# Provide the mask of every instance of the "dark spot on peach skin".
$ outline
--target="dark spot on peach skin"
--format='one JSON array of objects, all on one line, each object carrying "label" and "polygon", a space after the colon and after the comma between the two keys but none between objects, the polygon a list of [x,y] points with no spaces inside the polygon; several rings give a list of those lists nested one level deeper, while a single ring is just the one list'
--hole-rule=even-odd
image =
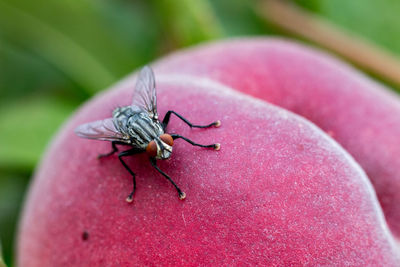
[{"label": "dark spot on peach skin", "polygon": [[83,241],[87,241],[89,238],[89,232],[85,230],[84,232],[83,230],[81,237]]}]

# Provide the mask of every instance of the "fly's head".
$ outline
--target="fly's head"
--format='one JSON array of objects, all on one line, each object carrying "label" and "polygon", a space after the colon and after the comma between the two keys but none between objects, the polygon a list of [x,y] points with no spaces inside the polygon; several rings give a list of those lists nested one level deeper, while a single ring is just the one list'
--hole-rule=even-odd
[{"label": "fly's head", "polygon": [[146,149],[146,153],[151,157],[158,159],[169,159],[172,153],[173,139],[170,134],[162,134],[157,138],[153,140],[147,145]]}]

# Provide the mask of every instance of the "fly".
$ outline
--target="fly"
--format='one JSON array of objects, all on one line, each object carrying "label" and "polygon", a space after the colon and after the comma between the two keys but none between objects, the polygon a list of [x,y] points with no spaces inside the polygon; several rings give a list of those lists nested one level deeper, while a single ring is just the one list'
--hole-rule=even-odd
[{"label": "fly", "polygon": [[129,167],[122,158],[140,153],[146,152],[149,157],[151,165],[168,180],[169,180],[176,189],[180,200],[185,199],[186,195],[167,174],[162,171],[157,165],[157,160],[166,159],[170,158],[174,141],[179,138],[184,140],[192,145],[207,148],[220,149],[220,144],[203,145],[198,144],[183,136],[176,134],[169,134],[165,132],[170,119],[171,114],[175,115],[192,128],[208,128],[214,126],[218,128],[221,124],[219,120],[206,125],[195,125],[190,122],[179,114],[172,110],[168,110],[161,123],[158,117],[156,91],[154,74],[151,68],[147,66],[140,71],[134,92],[132,104],[129,106],[119,107],[114,110],[111,118],[96,121],[84,124],[76,128],[75,132],[79,137],[107,141],[111,141],[112,150],[108,153],[99,155],[98,158],[107,157],[119,151],[116,145],[129,145],[131,148],[118,154],[118,158],[127,171],[132,175],[133,185],[132,191],[126,199],[127,202],[132,202],[136,187],[135,173]]}]

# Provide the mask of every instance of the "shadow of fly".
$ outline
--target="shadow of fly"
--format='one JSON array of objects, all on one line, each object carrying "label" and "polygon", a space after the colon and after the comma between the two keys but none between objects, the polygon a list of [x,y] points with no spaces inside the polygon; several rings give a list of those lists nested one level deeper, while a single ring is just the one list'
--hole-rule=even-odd
[{"label": "shadow of fly", "polygon": [[146,152],[149,156],[150,164],[170,182],[176,189],[180,200],[185,199],[186,195],[167,174],[162,171],[157,165],[157,160],[166,159],[170,158],[174,141],[180,138],[194,146],[207,148],[220,149],[220,144],[200,145],[185,137],[177,134],[169,134],[165,132],[170,119],[171,114],[175,115],[192,128],[208,128],[213,126],[220,127],[220,121],[216,121],[206,125],[195,125],[190,122],[179,114],[172,110],[168,110],[161,123],[158,117],[157,106],[157,102],[154,73],[151,68],[146,66],[140,72],[135,88],[133,96],[133,103],[129,106],[119,107],[114,110],[111,118],[96,121],[84,124],[76,128],[75,132],[79,137],[107,141],[111,141],[112,150],[106,154],[100,154],[98,158],[106,157],[118,152],[117,145],[126,145],[131,146],[131,148],[118,154],[118,158],[127,171],[132,175],[133,185],[132,191],[126,199],[127,202],[132,202],[136,187],[135,173],[130,168],[122,158],[140,153]]}]

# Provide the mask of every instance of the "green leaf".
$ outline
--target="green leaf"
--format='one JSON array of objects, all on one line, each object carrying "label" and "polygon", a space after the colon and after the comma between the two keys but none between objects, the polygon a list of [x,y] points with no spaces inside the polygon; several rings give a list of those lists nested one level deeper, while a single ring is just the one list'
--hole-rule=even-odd
[{"label": "green leaf", "polygon": [[64,102],[60,100],[49,98],[37,98],[31,99],[25,99],[15,103],[8,104],[2,104],[0,110],[0,168],[7,169],[12,168],[22,170],[20,169],[32,170],[40,158],[49,140],[69,114],[74,110],[76,105]]},{"label": "green leaf", "polygon": [[[0,1],[0,5],[2,24],[6,31],[17,30],[22,38],[18,38],[22,43],[29,42],[34,42],[30,48],[35,52],[40,54],[55,66],[64,71],[78,82],[82,84],[84,88],[95,88],[110,84],[115,78],[89,51],[85,49],[66,34],[55,27],[52,24],[48,23],[35,14],[29,12],[23,8],[7,3]],[[47,2],[39,1],[38,5],[46,6]],[[16,21],[19,23],[14,23]]]},{"label": "green leaf", "polygon": [[76,1],[62,1],[40,0],[35,1],[19,0],[0,0],[0,39],[14,46],[27,51],[38,56],[77,84],[90,95],[110,85],[136,67],[155,57],[157,50],[157,36],[156,25],[151,13],[141,1],[130,4],[123,1],[92,1],[88,0]]},{"label": "green leaf", "polygon": [[218,19],[220,23],[221,27],[226,35],[229,36],[257,35],[269,33],[271,29],[266,29],[264,19],[260,18],[254,9],[254,2],[246,0],[217,0],[215,1],[210,1],[210,3],[214,9],[215,14]]},{"label": "green leaf", "polygon": [[7,267],[4,262],[2,258],[0,256],[0,267]]},{"label": "green leaf", "polygon": [[2,251],[1,243],[0,245],[0,267],[6,267],[6,266],[2,257],[1,249]]},{"label": "green leaf", "polygon": [[168,45],[176,47],[186,46],[200,42],[217,38],[224,36],[223,30],[218,19],[214,13],[213,7],[208,0],[197,1],[187,0],[176,0],[172,1],[166,0],[153,0],[153,5],[160,15],[159,22],[166,31],[165,32],[169,35],[165,38],[172,44],[166,44]]},{"label": "green leaf", "polygon": [[32,54],[26,52],[15,47],[10,44],[0,40],[0,101],[7,102],[23,97],[28,97],[33,94],[62,95],[70,99],[76,99],[80,101],[86,100],[90,95],[85,93],[74,83],[40,58]]},{"label": "green leaf", "polygon": [[[0,255],[2,251],[4,256],[3,261],[11,266],[13,265],[13,258],[14,256],[12,252],[14,247],[15,235],[17,228],[17,223],[19,215],[19,211],[22,205],[23,196],[26,190],[30,175],[30,173],[5,172],[4,170],[0,170],[0,234],[3,248],[0,248]],[[1,254],[0,257],[0,267],[2,266],[1,263]]]}]

